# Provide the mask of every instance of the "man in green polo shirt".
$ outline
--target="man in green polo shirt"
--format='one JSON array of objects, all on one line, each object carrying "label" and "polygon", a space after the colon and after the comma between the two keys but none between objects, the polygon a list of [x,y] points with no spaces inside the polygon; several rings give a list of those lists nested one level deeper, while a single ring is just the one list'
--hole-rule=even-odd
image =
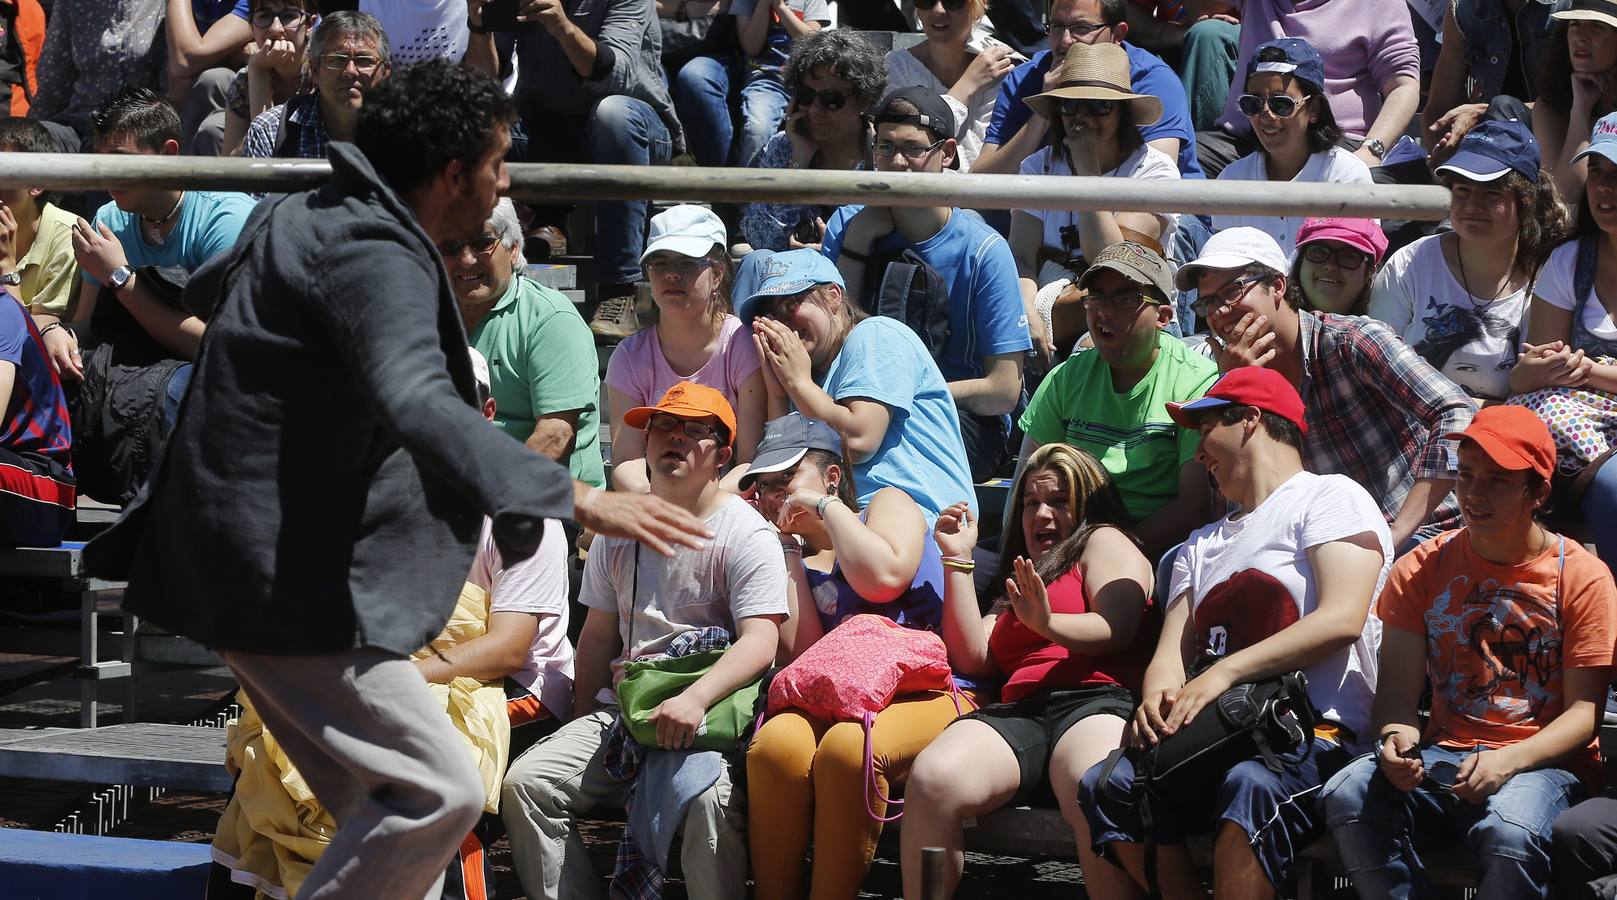
[{"label": "man in green polo shirt", "polygon": [[600,384],[594,339],[586,324],[568,298],[519,274],[524,267],[521,226],[510,199],[502,199],[493,211],[483,237],[440,246],[471,344],[488,360],[496,409],[495,425],[540,453],[568,466],[574,478],[598,487],[605,483],[598,433]]},{"label": "man in green polo shirt", "polygon": [[1194,458],[1200,435],[1179,427],[1168,417],[1164,404],[1199,399],[1218,376],[1216,365],[1165,331],[1174,314],[1171,271],[1161,256],[1140,244],[1124,241],[1100,251],[1080,280],[1086,319],[1094,349],[1079,352],[1052,370],[1041,384],[1019,422],[1026,435],[1020,457],[1025,460],[1041,444],[1062,442],[1084,450],[1096,457],[1113,477],[1148,555],[1160,554],[1183,540],[1191,530],[1209,520],[1207,472]]}]

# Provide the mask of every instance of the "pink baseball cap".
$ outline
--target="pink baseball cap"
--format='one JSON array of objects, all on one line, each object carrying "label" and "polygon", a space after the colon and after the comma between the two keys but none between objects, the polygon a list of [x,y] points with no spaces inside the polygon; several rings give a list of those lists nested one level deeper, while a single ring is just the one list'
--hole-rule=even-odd
[{"label": "pink baseball cap", "polygon": [[1378,265],[1381,261],[1388,245],[1387,236],[1373,220],[1358,218],[1325,218],[1313,217],[1305,220],[1296,235],[1295,246],[1300,249],[1307,244],[1323,240],[1333,240],[1346,244],[1371,256]]}]

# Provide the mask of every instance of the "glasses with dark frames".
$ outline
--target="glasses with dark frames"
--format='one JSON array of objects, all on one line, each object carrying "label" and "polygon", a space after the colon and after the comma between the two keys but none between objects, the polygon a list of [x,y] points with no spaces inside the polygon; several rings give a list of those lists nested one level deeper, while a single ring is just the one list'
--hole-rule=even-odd
[{"label": "glasses with dark frames", "polygon": [[842,109],[850,97],[850,93],[834,90],[816,90],[807,86],[799,86],[794,93],[794,99],[799,110],[806,110],[816,101],[828,111],[836,111]]},{"label": "glasses with dark frames", "polygon": [[486,233],[478,237],[465,240],[452,240],[439,244],[438,248],[442,256],[447,260],[452,260],[460,256],[464,249],[470,247],[474,253],[479,256],[489,255],[499,242],[498,235]]},{"label": "glasses with dark frames", "polygon": [[1297,112],[1303,101],[1285,94],[1278,94],[1267,97],[1251,94],[1243,94],[1238,99],[1238,107],[1245,116],[1257,117],[1266,106],[1276,118],[1289,118]]}]

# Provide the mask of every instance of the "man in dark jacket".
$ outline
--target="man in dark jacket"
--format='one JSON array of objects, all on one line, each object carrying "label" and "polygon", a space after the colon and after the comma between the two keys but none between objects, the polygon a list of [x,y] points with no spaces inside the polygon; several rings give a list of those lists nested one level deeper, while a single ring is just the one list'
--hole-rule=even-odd
[{"label": "man in dark jacket", "polygon": [[482,787],[458,737],[407,655],[439,632],[454,604],[487,514],[502,558],[515,562],[533,554],[548,517],[572,517],[600,533],[626,535],[667,553],[672,542],[698,546],[707,530],[689,514],[650,497],[604,494],[574,482],[564,469],[487,428],[476,410],[476,389],[456,302],[434,246],[477,236],[507,181],[503,163],[512,108],[496,82],[479,73],[435,61],[410,68],[367,99],[354,144],[331,144],[332,180],[322,188],[267,200],[254,214],[235,248],[197,271],[186,303],[209,324],[178,423],[151,480],[121,521],[88,551],[97,571],[131,569],[127,608],[218,651],[341,830],[299,894],[305,898],[435,896],[445,865],[482,810]]}]

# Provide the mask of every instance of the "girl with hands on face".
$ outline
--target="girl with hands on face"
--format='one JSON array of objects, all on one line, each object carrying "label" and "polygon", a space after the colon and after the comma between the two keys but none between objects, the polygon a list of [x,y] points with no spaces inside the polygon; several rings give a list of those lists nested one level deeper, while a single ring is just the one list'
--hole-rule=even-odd
[{"label": "girl with hands on face", "polygon": [[962,871],[962,821],[1009,804],[1025,803],[1051,788],[1073,833],[1092,892],[1122,874],[1093,855],[1088,827],[1077,805],[1078,778],[1120,743],[1154,634],[1147,625],[1153,585],[1153,569],[1127,531],[1128,516],[1109,475],[1094,457],[1064,444],[1045,444],[1033,453],[1013,486],[999,579],[1006,595],[983,615],[969,564],[979,537],[976,519],[964,502],[950,507],[937,519],[934,534],[949,566],[945,642],[955,669],[975,677],[1005,677],[1001,702],[981,708],[950,725],[916,760],[907,790],[902,846],[905,897],[920,897],[921,848],[938,845],[950,851],[947,896]]},{"label": "girl with hands on face", "polygon": [[305,48],[318,18],[304,0],[254,0],[250,3],[248,18],[253,38],[246,67],[239,71],[227,90],[224,133],[220,149],[221,156],[239,155],[249,126],[258,115],[290,99],[303,85]]},{"label": "girl with hands on face", "polygon": [[[936,632],[942,629],[944,562],[921,509],[902,490],[882,488],[861,508],[841,436],[825,422],[794,413],[767,422],[759,452],[741,485],[754,493],[754,507],[779,527],[788,565],[788,621],[782,628],[781,659],[792,660],[851,616],[874,613],[907,628]],[[865,733],[860,722],[820,722],[799,711],[790,710],[772,715],[758,731],[747,757],[750,792],[751,855],[760,899],[804,896],[803,861],[813,843],[812,897],[856,897],[882,826],[866,810]],[[900,696],[878,713],[871,734],[870,757],[881,796],[890,796],[920,748],[957,716],[954,697],[945,691]]]}]

